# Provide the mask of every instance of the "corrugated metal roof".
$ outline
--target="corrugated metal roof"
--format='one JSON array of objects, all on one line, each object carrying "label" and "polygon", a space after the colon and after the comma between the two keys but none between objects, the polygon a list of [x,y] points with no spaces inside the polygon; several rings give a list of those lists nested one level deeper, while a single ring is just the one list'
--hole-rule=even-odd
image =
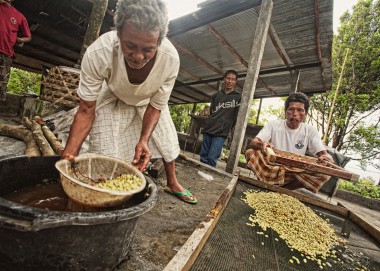
[{"label": "corrugated metal roof", "polygon": [[[324,92],[331,89],[331,51],[333,31],[332,26],[332,15],[333,1],[327,0],[283,0],[274,0],[270,30],[266,43],[259,76],[254,96],[256,98],[280,96],[285,96],[293,91],[294,83],[297,79],[297,70],[300,74],[298,90],[309,94],[319,92]],[[227,69],[236,69],[240,75],[238,86],[243,87],[252,45],[260,7],[253,6],[247,9],[208,23],[177,35],[170,36],[171,41],[175,44],[179,52],[181,61],[181,70],[170,101],[174,104],[184,102],[202,102],[209,101],[209,97],[217,90],[218,81],[222,80],[223,74]],[[203,9],[214,9],[216,13],[229,8],[228,4],[235,3],[231,1],[210,1],[209,5],[203,5]],[[196,13],[187,17],[201,17]],[[240,1],[240,3],[247,3],[255,1]],[[194,93],[194,89],[200,91]]]},{"label": "corrugated metal roof", "polygon": [[[211,95],[217,91],[224,72],[229,69],[236,69],[239,73],[238,90],[243,88],[254,37],[261,1],[257,0],[210,0],[200,4],[200,9],[194,13],[181,17],[170,22],[168,37],[176,47],[179,53],[181,62],[180,72],[169,102],[171,104],[209,102]],[[333,31],[332,27],[333,15],[333,0],[274,0],[271,22],[254,98],[286,96],[293,90],[299,70],[299,91],[311,94],[331,90],[331,54]],[[65,65],[73,67],[77,61],[91,10],[91,1],[85,0],[81,1],[65,0],[59,1],[49,0],[17,1],[13,3],[26,17],[32,29],[33,41],[21,48],[17,47],[14,66],[35,71],[42,71],[43,66]],[[109,31],[112,26],[112,15],[116,0],[110,0],[101,33]]]}]

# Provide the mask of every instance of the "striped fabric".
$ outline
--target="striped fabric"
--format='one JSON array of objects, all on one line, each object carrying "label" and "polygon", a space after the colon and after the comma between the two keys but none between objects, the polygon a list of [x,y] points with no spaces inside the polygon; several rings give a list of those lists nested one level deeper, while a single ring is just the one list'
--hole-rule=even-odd
[{"label": "striped fabric", "polygon": [[330,178],[330,176],[301,169],[282,165],[270,162],[267,157],[259,150],[248,149],[245,154],[246,160],[248,161],[247,166],[257,177],[261,181],[271,184],[276,185],[283,186],[292,182],[296,180],[300,182],[305,188],[311,191],[316,193]]},{"label": "striped fabric", "polygon": [[[117,98],[111,102],[104,104],[96,109],[96,117],[89,136],[89,152],[94,153],[98,153],[118,158],[130,163],[134,157],[135,147],[140,137],[142,126],[142,119],[147,106],[134,106],[128,105]],[[170,162],[176,159],[180,152],[178,139],[175,127],[170,115],[168,107],[161,111],[161,115],[159,120],[149,142],[149,148],[153,155],[152,158],[157,158],[162,157],[165,161]]]}]

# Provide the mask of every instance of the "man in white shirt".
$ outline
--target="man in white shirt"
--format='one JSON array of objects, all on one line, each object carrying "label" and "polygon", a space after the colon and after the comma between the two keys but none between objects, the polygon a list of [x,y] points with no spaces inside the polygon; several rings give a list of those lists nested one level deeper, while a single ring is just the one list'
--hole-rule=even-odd
[{"label": "man in white shirt", "polygon": [[285,110],[286,120],[275,120],[268,123],[249,144],[253,149],[246,151],[246,158],[248,162],[248,167],[252,169],[260,179],[269,183],[274,184],[281,185],[289,189],[295,189],[303,187],[316,193],[330,177],[322,174],[307,172],[305,170],[275,165],[271,165],[267,158],[264,154],[267,147],[299,154],[304,155],[308,153],[317,157],[321,162],[326,161],[334,163],[333,158],[327,153],[320,136],[316,128],[308,124],[304,123],[309,107],[309,99],[304,93],[291,93],[285,102]]},{"label": "man in white shirt", "polygon": [[190,204],[196,204],[197,200],[188,189],[184,189],[178,182],[175,173],[175,160],[180,151],[176,131],[168,110],[168,101],[179,70],[179,57],[175,48],[166,37],[168,29],[168,18],[166,4],[161,0],[118,0],[114,20],[116,31],[107,32],[89,46],[82,60],[80,82],[77,92],[80,98],[80,102],[62,158],[70,160],[77,156],[85,139],[89,134],[89,151],[118,158],[129,161],[141,171],[145,169],[152,157],[163,157],[167,180],[167,184],[164,190]]}]

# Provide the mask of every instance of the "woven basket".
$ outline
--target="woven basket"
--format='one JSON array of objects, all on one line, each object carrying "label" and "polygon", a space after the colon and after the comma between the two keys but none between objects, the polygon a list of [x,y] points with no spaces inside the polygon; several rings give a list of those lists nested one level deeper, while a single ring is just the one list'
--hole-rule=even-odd
[{"label": "woven basket", "polygon": [[125,162],[115,158],[95,154],[93,155],[86,155],[75,158],[75,163],[77,163],[77,169],[84,175],[94,180],[101,178],[114,179],[122,174],[133,174],[142,179],[142,185],[137,189],[126,191],[119,191],[99,188],[86,183],[78,179],[78,174],[72,169],[72,162],[64,159],[57,162],[55,165],[60,173],[61,184],[66,194],[74,201],[87,206],[96,207],[107,207],[119,205],[121,204],[130,198],[135,194],[140,192],[146,187],[146,181],[143,174],[137,169],[131,165]]}]

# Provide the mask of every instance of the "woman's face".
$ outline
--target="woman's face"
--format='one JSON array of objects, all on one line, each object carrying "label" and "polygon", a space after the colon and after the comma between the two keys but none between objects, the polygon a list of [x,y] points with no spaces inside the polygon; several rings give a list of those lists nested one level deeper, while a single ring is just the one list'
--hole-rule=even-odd
[{"label": "woman's face", "polygon": [[151,31],[141,30],[129,22],[125,22],[125,23],[119,37],[125,61],[130,68],[135,69],[140,69],[144,67],[155,55],[157,51],[158,45],[159,31]]},{"label": "woman's face", "polygon": [[306,110],[305,112],[304,104],[300,102],[290,102],[288,108],[285,113],[286,115],[286,123],[289,128],[295,129],[299,127],[302,122],[303,122],[306,115]]}]

